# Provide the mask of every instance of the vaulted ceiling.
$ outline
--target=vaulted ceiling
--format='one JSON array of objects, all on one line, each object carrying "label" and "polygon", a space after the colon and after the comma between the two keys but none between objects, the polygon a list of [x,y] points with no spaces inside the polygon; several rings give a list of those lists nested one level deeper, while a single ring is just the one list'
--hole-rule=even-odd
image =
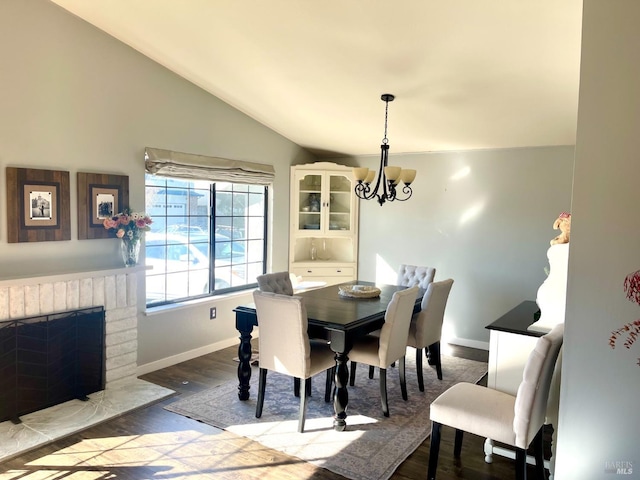
[{"label": "vaulted ceiling", "polygon": [[377,154],[384,132],[384,102],[380,100],[381,93],[393,93],[397,99],[389,104],[388,137],[392,153],[519,147],[574,144],[577,118],[582,0],[322,0],[50,0],[298,144],[323,155]]}]

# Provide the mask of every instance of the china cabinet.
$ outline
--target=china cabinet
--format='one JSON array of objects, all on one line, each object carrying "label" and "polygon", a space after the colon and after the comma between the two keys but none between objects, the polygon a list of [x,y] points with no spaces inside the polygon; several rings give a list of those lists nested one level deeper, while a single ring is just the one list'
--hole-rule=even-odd
[{"label": "china cabinet", "polygon": [[304,280],[323,281],[334,284],[357,279],[358,217],[358,200],[354,193],[355,181],[350,167],[328,162],[319,162],[310,164],[291,166],[290,225],[290,242],[289,263],[290,271]]}]

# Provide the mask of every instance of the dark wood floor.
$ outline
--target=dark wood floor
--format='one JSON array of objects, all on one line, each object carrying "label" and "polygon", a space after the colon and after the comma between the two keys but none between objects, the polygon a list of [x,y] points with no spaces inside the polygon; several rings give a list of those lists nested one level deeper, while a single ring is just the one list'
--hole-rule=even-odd
[{"label": "dark wood floor", "polygon": [[[0,464],[0,480],[83,479],[113,479],[124,480],[163,479],[304,479],[337,480],[343,477],[267,448],[249,440],[164,410],[163,405],[173,402],[176,398],[170,398],[150,406],[145,407],[32,451]],[[188,395],[218,385],[236,377],[237,364],[232,360],[236,353],[236,348],[229,348],[145,375],[142,379],[173,389],[181,395]],[[484,438],[465,434],[461,459],[455,460],[453,456],[453,430],[443,427],[438,474],[440,480],[466,479],[473,480],[514,479],[513,461],[496,455],[492,464],[484,463],[483,444]],[[429,453],[429,438],[393,474],[393,480],[425,479]],[[484,351],[452,346],[454,355],[487,362],[488,353]],[[534,478],[532,468],[529,478]]]}]

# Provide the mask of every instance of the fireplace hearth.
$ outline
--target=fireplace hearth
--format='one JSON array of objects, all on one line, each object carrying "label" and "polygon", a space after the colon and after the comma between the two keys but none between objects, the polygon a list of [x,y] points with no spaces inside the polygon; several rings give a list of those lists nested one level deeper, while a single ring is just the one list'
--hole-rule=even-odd
[{"label": "fireplace hearth", "polygon": [[0,321],[0,422],[8,420],[18,424],[20,416],[74,399],[87,399],[87,395],[105,389],[105,309],[101,306],[64,312]]}]

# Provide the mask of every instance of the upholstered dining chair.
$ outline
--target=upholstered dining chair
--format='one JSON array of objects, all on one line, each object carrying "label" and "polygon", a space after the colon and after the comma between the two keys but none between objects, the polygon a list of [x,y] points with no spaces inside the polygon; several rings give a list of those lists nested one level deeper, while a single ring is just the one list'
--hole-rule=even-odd
[{"label": "upholstered dining chair", "polygon": [[442,380],[442,373],[440,344],[444,315],[447,302],[454,281],[450,279],[429,283],[421,302],[421,310],[413,316],[409,330],[407,345],[416,348],[416,367],[418,379],[419,390],[424,392],[424,386],[422,364],[422,353],[424,349],[430,365],[435,365],[438,380]]},{"label": "upholstered dining chair", "polygon": [[397,280],[397,285],[406,286],[411,287],[417,285],[422,289],[426,289],[429,283],[433,282],[435,276],[436,270],[434,267],[426,267],[403,264],[401,264],[398,271]]},{"label": "upholstered dining chair", "polygon": [[406,402],[407,396],[405,373],[405,355],[407,338],[412,315],[418,292],[418,287],[414,286],[394,293],[391,301],[386,308],[384,323],[378,335],[368,335],[356,341],[347,355],[351,361],[350,385],[354,386],[357,363],[361,363],[379,368],[379,381],[382,409],[384,416],[389,417],[386,381],[386,370],[394,362],[399,361],[399,372],[401,387],[402,397]]},{"label": "upholstered dining chair", "polygon": [[263,292],[268,292],[292,296],[294,292],[289,272],[283,271],[285,272],[280,272],[265,274],[256,277],[259,290]]},{"label": "upholstered dining chair", "polygon": [[515,396],[475,384],[459,383],[450,388],[433,401],[430,407],[430,416],[432,423],[432,430],[427,480],[435,480],[438,459],[441,429],[442,425],[447,425],[456,429],[454,448],[454,456],[460,456],[464,431],[491,439],[515,447],[516,457],[515,469],[517,480],[526,480],[527,463],[526,458],[526,449],[533,443],[536,465],[536,478],[544,478],[542,427],[545,420],[549,392],[555,364],[563,341],[564,324],[559,324],[547,334],[539,338],[525,365],[522,381]]},{"label": "upholstered dining chair", "polygon": [[[302,297],[277,294],[268,292],[254,291],[253,295],[258,319],[260,360],[258,395],[256,409],[256,417],[260,418],[262,414],[266,387],[267,371],[274,371],[307,381],[313,376],[323,371],[327,372],[326,390],[330,389],[332,372],[335,365],[334,354],[327,344],[309,342],[307,331],[308,323],[306,311]],[[305,420],[308,392],[305,388],[305,394],[301,394],[298,428],[298,432],[303,432]],[[328,390],[325,394],[325,401],[329,400],[330,396]]]},{"label": "upholstered dining chair", "polygon": [[[267,274],[264,274],[257,277],[258,287],[260,291],[292,296],[294,293],[293,283],[289,272],[284,271]],[[294,378],[294,392],[295,396],[299,396],[300,386],[300,381],[298,378]],[[328,344],[327,340],[323,338],[310,338],[311,344],[315,343]],[[311,383],[309,380],[306,384],[307,395],[311,393]]]}]

